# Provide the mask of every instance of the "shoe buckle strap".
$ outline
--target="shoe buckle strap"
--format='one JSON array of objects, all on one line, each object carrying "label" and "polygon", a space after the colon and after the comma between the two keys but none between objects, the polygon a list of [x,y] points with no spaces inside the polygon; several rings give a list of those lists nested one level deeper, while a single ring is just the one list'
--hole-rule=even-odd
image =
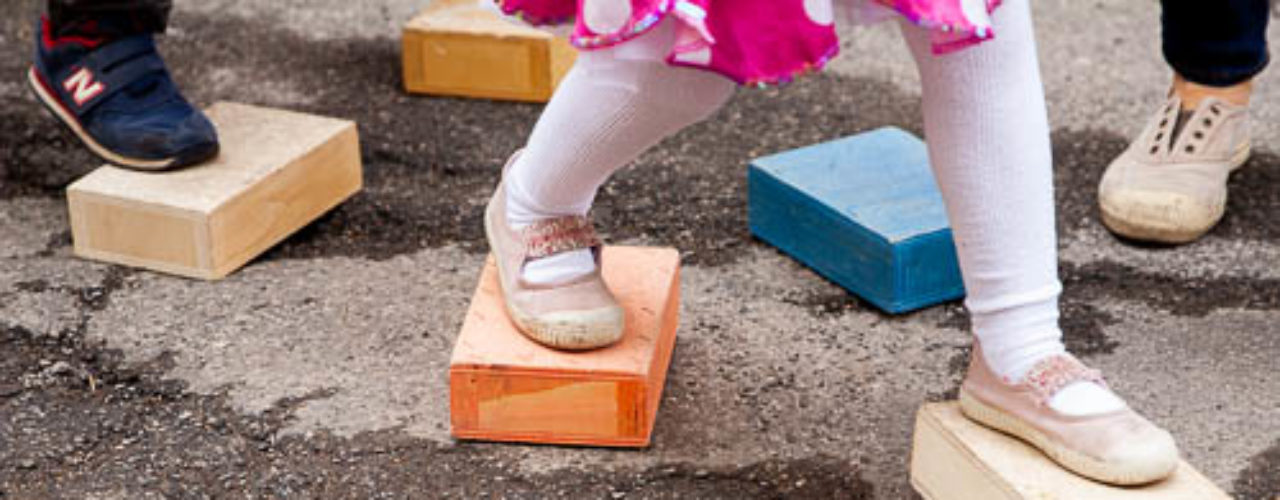
[{"label": "shoe buckle strap", "polygon": [[155,48],[153,39],[148,35],[136,35],[109,43],[93,51],[78,64],[68,68],[58,81],[48,82],[62,97],[76,117],[84,117],[98,105],[138,80],[155,73],[162,73],[168,71]]},{"label": "shoe buckle strap", "polygon": [[1092,382],[1103,387],[1108,387],[1099,370],[1089,368],[1071,355],[1061,354],[1046,358],[1038,362],[1027,374],[1024,380],[1036,395],[1038,400],[1043,404],[1048,402],[1051,397],[1063,388],[1075,382],[1084,381]]},{"label": "shoe buckle strap", "polygon": [[526,250],[526,257],[532,259],[542,258],[558,254],[581,249],[588,249],[601,246],[602,242],[596,233],[591,220],[584,216],[567,216],[537,222],[523,229],[521,233]]}]

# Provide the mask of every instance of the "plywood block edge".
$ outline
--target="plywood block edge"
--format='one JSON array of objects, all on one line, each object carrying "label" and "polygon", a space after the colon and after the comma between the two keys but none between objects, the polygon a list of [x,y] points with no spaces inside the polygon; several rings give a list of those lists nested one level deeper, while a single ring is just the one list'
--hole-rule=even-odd
[{"label": "plywood block edge", "polygon": [[[236,248],[224,249],[218,244],[205,245],[212,253],[210,270],[215,279],[223,278],[341,204],[359,191],[363,185],[363,168],[359,145],[358,126],[352,121],[334,120],[343,125],[338,132],[303,155],[293,159],[287,164],[274,170],[250,188],[237,193],[218,206],[209,216],[210,231],[217,231],[220,224],[239,205],[243,204],[252,209],[260,209],[261,203],[254,203],[251,198],[266,196],[282,182],[286,188],[302,195],[330,190],[331,195],[319,197],[313,206],[304,206],[294,199],[287,200],[286,210],[298,210],[281,215],[287,219],[282,226],[267,229],[267,233]],[[280,181],[288,177],[296,178],[297,182]]]},{"label": "plywood block edge", "polygon": [[[67,188],[68,215],[72,232],[73,254],[81,258],[132,267],[149,269],[195,279],[213,279],[208,267],[202,267],[206,253],[200,246],[202,237],[207,237],[207,220],[204,215],[193,210],[108,196],[87,189],[78,181]],[[170,234],[178,241],[186,241],[191,247],[189,252],[191,265],[184,265],[165,259],[140,257],[111,250],[108,243],[95,238],[93,227],[102,222],[93,218],[102,214],[101,207],[108,207],[123,213],[152,216],[184,225],[185,233]]]}]

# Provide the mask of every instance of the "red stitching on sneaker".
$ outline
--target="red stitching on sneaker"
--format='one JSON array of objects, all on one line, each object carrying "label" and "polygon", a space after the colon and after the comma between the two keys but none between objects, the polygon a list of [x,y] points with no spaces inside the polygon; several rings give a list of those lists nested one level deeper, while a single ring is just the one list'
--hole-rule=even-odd
[{"label": "red stitching on sneaker", "polygon": [[42,44],[48,50],[53,50],[56,46],[71,43],[78,44],[90,49],[96,48],[106,40],[75,36],[68,36],[53,38],[51,32],[51,23],[47,17],[42,17]]}]

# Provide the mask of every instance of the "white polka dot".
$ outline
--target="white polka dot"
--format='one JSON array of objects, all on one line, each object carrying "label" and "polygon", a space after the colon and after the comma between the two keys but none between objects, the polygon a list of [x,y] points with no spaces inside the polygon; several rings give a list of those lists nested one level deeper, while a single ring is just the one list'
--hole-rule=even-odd
[{"label": "white polka dot", "polygon": [[632,16],[631,0],[585,0],[583,8],[583,20],[587,28],[595,34],[613,34],[626,27]]},{"label": "white polka dot", "polygon": [[700,49],[676,54],[674,59],[679,62],[703,66],[709,66],[712,58],[712,53],[710,47],[704,47]]},{"label": "white polka dot", "polygon": [[986,7],[986,0],[961,0],[961,6],[962,12],[966,18],[980,33],[991,27],[992,23],[989,13]]},{"label": "white polka dot", "polygon": [[832,0],[804,0],[804,9],[806,14],[811,21],[819,25],[826,26],[834,24],[834,12]]}]

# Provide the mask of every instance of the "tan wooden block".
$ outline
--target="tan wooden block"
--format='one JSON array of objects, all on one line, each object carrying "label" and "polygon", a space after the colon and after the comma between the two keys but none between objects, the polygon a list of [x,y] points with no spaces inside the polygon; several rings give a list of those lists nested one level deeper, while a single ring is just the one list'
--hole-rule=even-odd
[{"label": "tan wooden block", "polygon": [[546,102],[575,59],[576,51],[565,39],[553,36],[548,32],[508,21],[498,13],[484,8],[475,0],[456,0],[439,2],[408,22],[403,33],[403,67],[405,88],[408,92],[441,95],[521,101]]},{"label": "tan wooden block", "polygon": [[626,328],[623,340],[612,347],[581,353],[560,352],[532,342],[516,330],[505,313],[493,260],[487,262],[451,358],[450,375],[452,432],[458,438],[502,441],[624,447],[643,447],[649,444],[676,335],[679,305],[679,255],[674,249],[607,247],[604,251],[604,277],[626,311]]},{"label": "tan wooden block", "polygon": [[915,489],[928,500],[997,500],[1001,499],[1016,500],[1212,500],[1229,498],[1224,492],[1184,461],[1172,477],[1160,482],[1140,487],[1115,487],[1089,480],[1061,468],[1036,449],[1017,439],[987,428],[965,418],[955,402],[927,404],[918,412],[911,461],[911,480]]},{"label": "tan wooden block", "polygon": [[221,146],[220,157],[208,163],[176,172],[142,173],[105,165],[71,185],[67,191],[75,253],[82,257],[202,279],[221,279],[362,189],[362,172],[357,127],[353,122],[232,103],[217,103],[206,111],[218,130]]}]

